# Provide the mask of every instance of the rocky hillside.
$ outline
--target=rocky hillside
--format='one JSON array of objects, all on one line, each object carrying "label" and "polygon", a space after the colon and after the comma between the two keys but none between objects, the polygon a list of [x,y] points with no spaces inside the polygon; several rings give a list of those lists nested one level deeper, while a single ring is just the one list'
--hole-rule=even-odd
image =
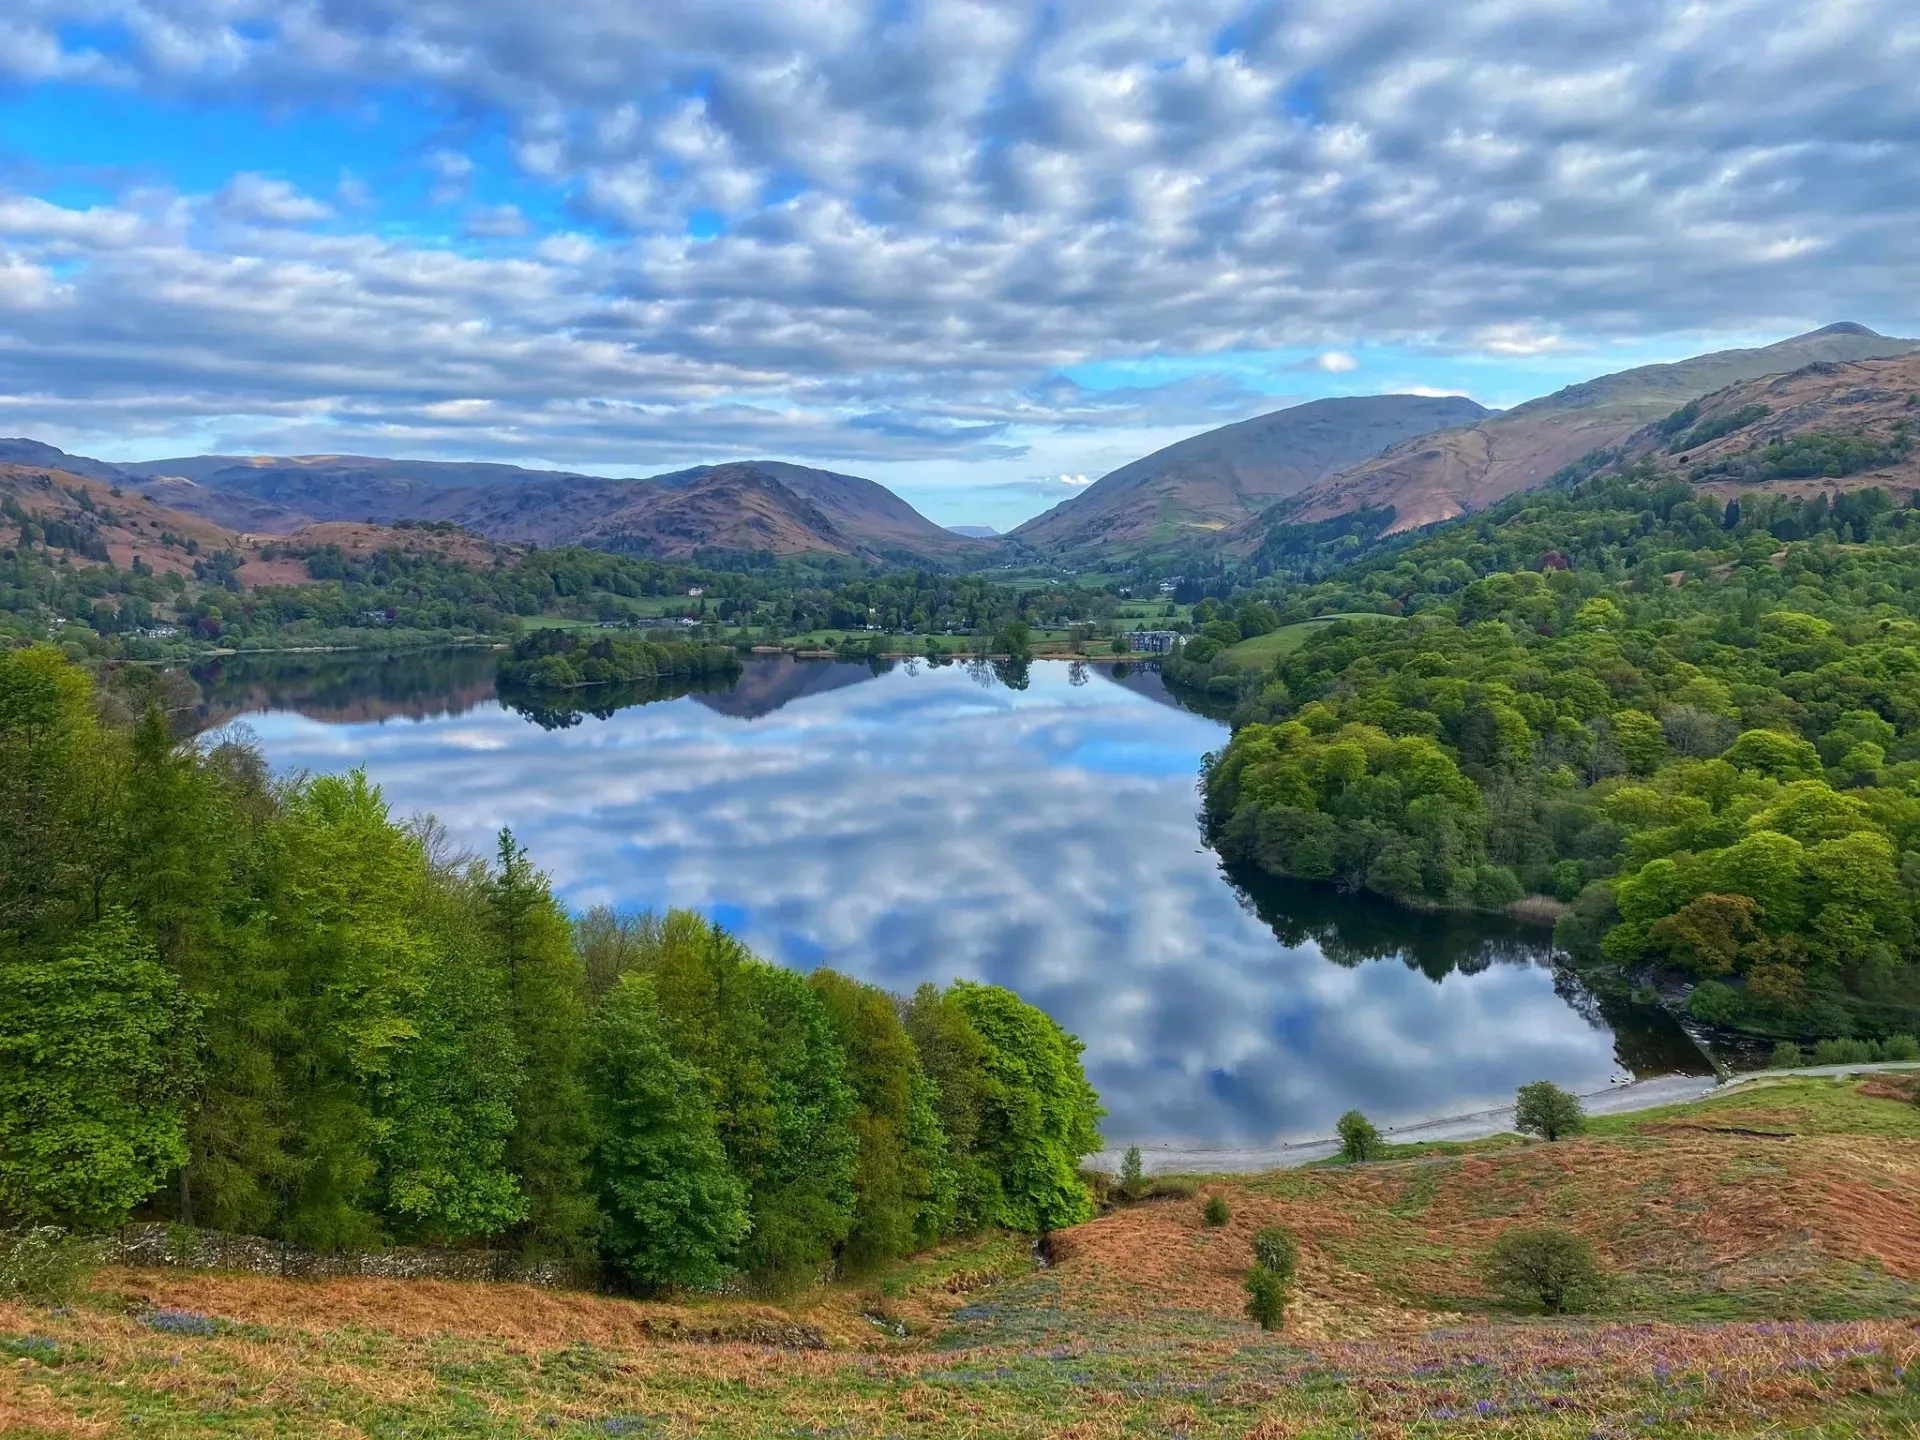
[{"label": "rocky hillside", "polygon": [[1840,363],[1820,362],[1791,373],[1733,385],[1687,405],[1634,433],[1620,448],[1616,467],[1648,461],[1728,499],[1758,489],[1798,494],[1878,487],[1902,494],[1920,489],[1920,356],[1919,352],[1891,358]]},{"label": "rocky hillside", "polygon": [[1176,540],[1227,529],[1328,474],[1412,437],[1476,421],[1490,413],[1465,397],[1390,395],[1317,400],[1229,425],[1186,439],[1111,472],[1081,493],[1012,531],[1013,536],[1045,551],[1062,552],[1101,545],[1127,545]]},{"label": "rocky hillside", "polygon": [[1302,490],[1282,518],[1301,523],[1324,521],[1359,509],[1393,509],[1391,533],[1466,514],[1542,482],[1593,451],[1618,446],[1635,432],[1697,398],[1738,383],[1794,371],[1815,363],[1846,363],[1906,354],[1920,348],[1920,341],[1885,337],[1857,324],[1841,323],[1760,348],[1717,352],[1670,364],[1640,367],[1570,387],[1468,426],[1422,436],[1331,474]]},{"label": "rocky hillside", "polygon": [[278,537],[241,533],[196,514],[171,508],[133,488],[124,476],[114,481],[42,466],[0,463],[0,540],[10,543],[20,528],[30,524],[35,541],[82,561],[111,562],[123,569],[132,569],[136,560],[160,574],[193,575],[196,567],[221,554],[240,557],[235,573],[243,586],[306,583],[312,576],[300,553],[330,546],[355,557],[385,551],[434,556],[477,568],[512,558],[518,551],[456,528],[404,522],[398,528],[349,522],[321,522]]},{"label": "rocky hillside", "polygon": [[959,556],[983,550],[983,542],[936,526],[882,486],[862,478],[778,462],[737,462],[640,479],[614,479],[493,464],[415,461],[339,455],[276,457],[199,456],[119,465],[67,454],[35,440],[0,440],[0,460],[46,467],[118,485],[159,505],[242,534],[287,535],[314,524],[340,522],[390,526],[405,521],[448,521],[491,540],[545,545],[588,544],[663,556],[680,556],[705,548],[919,557]]}]

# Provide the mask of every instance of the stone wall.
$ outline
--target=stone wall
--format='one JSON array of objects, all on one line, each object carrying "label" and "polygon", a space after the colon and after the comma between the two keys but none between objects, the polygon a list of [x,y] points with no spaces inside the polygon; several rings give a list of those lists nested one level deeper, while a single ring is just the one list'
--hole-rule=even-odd
[{"label": "stone wall", "polygon": [[591,1287],[598,1278],[592,1269],[552,1262],[530,1264],[509,1251],[397,1247],[385,1250],[318,1253],[268,1239],[161,1223],[129,1224],[105,1240],[100,1255],[106,1263],[222,1270],[281,1276],[358,1276],[519,1282],[553,1286]]}]

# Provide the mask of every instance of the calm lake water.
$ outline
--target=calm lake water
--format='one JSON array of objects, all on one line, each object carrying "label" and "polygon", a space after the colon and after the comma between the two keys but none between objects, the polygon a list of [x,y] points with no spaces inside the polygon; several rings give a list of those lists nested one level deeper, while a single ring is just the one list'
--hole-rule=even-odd
[{"label": "calm lake water", "polygon": [[1374,899],[1227,876],[1200,839],[1195,783],[1201,755],[1225,742],[1225,727],[1179,706],[1149,669],[1037,662],[1020,689],[983,667],[755,660],[731,688],[631,704],[602,715],[514,710],[496,696],[486,651],[228,663],[201,672],[204,723],[244,722],[279,772],[367,769],[397,812],[432,811],[464,845],[489,852],[499,827],[514,829],[571,907],[696,908],[732,928],[764,956],[802,969],[825,964],[898,991],[961,977],[1005,984],[1084,1039],[1088,1072],[1105,1099],[1109,1142],[1187,1141],[1232,1146],[1325,1133],[1352,1106],[1387,1124],[1451,1114],[1507,1100],[1519,1083],[1545,1077],[1584,1091],[1637,1076],[1706,1069],[1690,1042],[1659,1013],[1607,1013],[1550,962],[1544,933],[1467,917],[1418,917]]}]

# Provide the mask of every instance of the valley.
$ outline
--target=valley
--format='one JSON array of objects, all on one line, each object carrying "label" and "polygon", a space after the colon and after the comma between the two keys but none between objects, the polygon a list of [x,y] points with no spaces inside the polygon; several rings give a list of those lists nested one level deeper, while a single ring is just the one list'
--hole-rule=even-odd
[{"label": "valley", "polygon": [[[1511,1433],[1894,1434],[1913,1423],[1911,1172],[1920,1141],[1920,699],[1919,353],[1844,324],[1768,347],[1602,378],[1504,413],[1414,396],[1300,406],[1187,440],[1114,473],[1009,536],[956,534],[857,476],[757,460],[627,479],[341,456],[106,463],[10,441],[0,488],[0,1058],[0,1210],[33,1226],[0,1233],[0,1423],[24,1435],[147,1433],[1113,1434]],[[1585,1265],[1572,1318],[1500,1280],[1494,1253],[1512,1240]],[[1525,1086],[1592,1109],[1562,1138],[1524,1140],[1489,1120]],[[1626,1114],[1646,1086],[1705,1099]],[[157,1233],[195,1265],[162,1265],[133,1239]]]}]

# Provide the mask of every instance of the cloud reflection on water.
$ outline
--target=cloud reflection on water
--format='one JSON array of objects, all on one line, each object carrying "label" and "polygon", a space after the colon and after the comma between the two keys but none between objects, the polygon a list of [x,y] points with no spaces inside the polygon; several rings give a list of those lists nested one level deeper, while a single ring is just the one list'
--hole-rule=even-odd
[{"label": "cloud reflection on water", "polygon": [[[756,717],[693,695],[545,731],[489,700],[463,713],[388,723],[331,723],[279,709],[249,717],[277,770],[367,768],[399,813],[432,810],[465,845],[486,850],[499,826],[512,826],[574,908],[692,906],[734,924],[761,954],[805,968],[821,962],[900,991],[961,976],[1005,984],[1042,1006],[1086,1041],[1089,1074],[1106,1099],[1110,1140],[1185,1139],[1224,1144],[1323,1132],[1351,1105],[1394,1123],[1504,1100],[1518,1083],[1545,1076],[1590,1089],[1620,1075],[1611,1034],[1562,998],[1531,944],[1507,946],[1506,962],[1432,979],[1411,960],[1329,961],[1310,924],[1283,943],[1200,845],[1194,786],[1200,755],[1225,739],[1223,727],[1105,678],[1073,685],[1065,665],[1035,664],[1028,690],[980,685],[961,668],[903,668],[853,684],[787,683],[800,697]],[[1381,905],[1382,953],[1408,919]],[[779,691],[784,679],[761,668],[749,681]],[[1365,901],[1333,901],[1366,919]]]}]

